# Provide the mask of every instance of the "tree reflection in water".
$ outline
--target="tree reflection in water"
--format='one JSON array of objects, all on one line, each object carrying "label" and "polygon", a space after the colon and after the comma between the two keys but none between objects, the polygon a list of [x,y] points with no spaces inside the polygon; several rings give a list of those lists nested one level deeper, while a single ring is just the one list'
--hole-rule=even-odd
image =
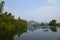
[{"label": "tree reflection in water", "polygon": [[19,28],[21,29],[17,29],[10,31],[5,29],[5,30],[0,29],[0,40],[14,40],[14,36],[17,34],[18,34],[19,38],[21,34],[25,32],[27,32],[27,28],[21,28],[23,29]]},{"label": "tree reflection in water", "polygon": [[50,27],[50,30],[54,32],[58,32],[57,31],[56,27]]}]

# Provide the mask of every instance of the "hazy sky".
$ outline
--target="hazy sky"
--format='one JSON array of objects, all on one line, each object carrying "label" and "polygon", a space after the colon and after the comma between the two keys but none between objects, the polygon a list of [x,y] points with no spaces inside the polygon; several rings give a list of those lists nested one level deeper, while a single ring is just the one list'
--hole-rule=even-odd
[{"label": "hazy sky", "polygon": [[22,19],[25,19],[29,21],[30,20],[32,20],[40,22],[48,22],[53,19],[56,19],[59,23],[60,21],[60,0],[5,0],[5,4],[4,11],[7,11],[12,13],[16,18],[20,16]]}]

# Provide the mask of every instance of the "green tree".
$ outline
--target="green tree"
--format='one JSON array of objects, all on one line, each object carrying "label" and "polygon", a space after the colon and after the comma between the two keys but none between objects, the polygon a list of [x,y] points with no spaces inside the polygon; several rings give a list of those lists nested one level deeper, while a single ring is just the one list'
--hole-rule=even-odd
[{"label": "green tree", "polygon": [[45,24],[43,23],[40,24],[43,26],[45,26]]},{"label": "green tree", "polygon": [[13,13],[7,13],[9,12],[2,13],[1,9],[2,11],[4,1],[3,0],[0,4],[0,9],[1,7],[0,11],[1,15],[0,13],[0,28],[2,29],[11,30],[9,31],[13,30],[18,29],[24,30],[22,29],[25,28],[27,29],[27,21],[22,19],[21,20],[19,16],[18,19],[14,18],[15,17],[11,14]]},{"label": "green tree", "polygon": [[4,3],[6,2],[2,1],[0,3],[0,13],[2,13],[4,5]]},{"label": "green tree", "polygon": [[50,20],[49,26],[56,26],[56,20],[52,20],[51,22]]}]

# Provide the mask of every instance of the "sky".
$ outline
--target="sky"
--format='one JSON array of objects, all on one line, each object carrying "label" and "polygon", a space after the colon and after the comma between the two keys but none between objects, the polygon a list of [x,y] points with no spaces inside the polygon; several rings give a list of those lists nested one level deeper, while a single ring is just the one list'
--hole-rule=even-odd
[{"label": "sky", "polygon": [[5,2],[4,8],[4,12],[7,12],[5,11],[10,12],[11,12],[13,16],[14,14],[15,18],[18,18],[19,17],[28,21],[33,20],[39,22],[48,22],[52,20],[52,19],[56,19],[58,23],[59,21],[60,23],[60,0],[4,0]]}]

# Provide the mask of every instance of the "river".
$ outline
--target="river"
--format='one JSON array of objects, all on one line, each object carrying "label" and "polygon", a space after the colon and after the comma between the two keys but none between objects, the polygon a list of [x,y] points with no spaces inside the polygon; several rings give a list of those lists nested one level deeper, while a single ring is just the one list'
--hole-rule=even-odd
[{"label": "river", "polygon": [[57,28],[30,28],[26,31],[28,32],[25,32],[20,35],[18,35],[18,34],[14,36],[14,40],[59,40],[60,38],[60,28],[56,27]]}]

